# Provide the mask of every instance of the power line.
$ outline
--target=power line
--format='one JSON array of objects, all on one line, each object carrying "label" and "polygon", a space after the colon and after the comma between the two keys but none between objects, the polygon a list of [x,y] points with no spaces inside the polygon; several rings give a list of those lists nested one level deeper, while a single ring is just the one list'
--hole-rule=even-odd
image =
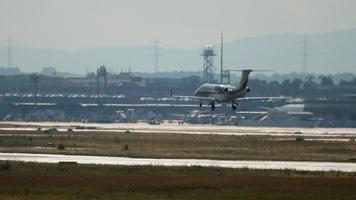
[{"label": "power line", "polygon": [[11,68],[12,66],[12,49],[13,45],[12,43],[13,41],[10,37],[8,40],[7,52],[8,58],[8,68]]},{"label": "power line", "polygon": [[304,78],[306,74],[307,73],[308,57],[309,54],[308,49],[308,41],[305,36],[302,42],[302,74]]},{"label": "power line", "polygon": [[159,42],[160,41],[156,40],[154,42],[154,71],[155,73],[158,72],[159,62]]},{"label": "power line", "polygon": [[220,60],[220,69],[221,67],[220,72],[220,83],[223,83],[223,74],[224,76],[223,71],[223,30],[221,30],[221,43],[220,47],[221,45]]}]

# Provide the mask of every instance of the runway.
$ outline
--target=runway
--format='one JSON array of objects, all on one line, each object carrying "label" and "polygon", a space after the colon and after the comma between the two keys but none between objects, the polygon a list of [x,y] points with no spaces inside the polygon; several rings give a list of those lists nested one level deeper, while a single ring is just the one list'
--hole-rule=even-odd
[{"label": "runway", "polygon": [[80,164],[116,165],[135,166],[145,165],[158,166],[195,166],[208,167],[231,168],[269,169],[274,170],[287,169],[301,171],[329,171],[352,172],[356,172],[356,163],[328,162],[314,162],[292,161],[245,161],[217,160],[183,159],[163,159],[141,158],[116,157],[94,156],[61,155],[49,154],[37,154],[15,153],[0,153],[0,160],[31,162],[46,163],[73,162]]},{"label": "runway", "polygon": [[37,130],[38,127],[47,128],[51,128],[56,127],[58,131],[65,132],[70,128],[74,131],[83,132],[93,132],[97,131],[104,132],[113,132],[124,133],[128,131],[138,133],[156,133],[179,134],[213,135],[234,135],[239,136],[243,135],[266,136],[290,136],[292,135],[318,137],[323,138],[346,137],[356,137],[356,128],[291,128],[269,127],[251,127],[229,126],[205,125],[185,124],[181,125],[174,123],[165,123],[158,125],[150,125],[146,123],[113,123],[107,124],[89,123],[67,122],[0,122],[0,130],[11,130],[32,131]]}]

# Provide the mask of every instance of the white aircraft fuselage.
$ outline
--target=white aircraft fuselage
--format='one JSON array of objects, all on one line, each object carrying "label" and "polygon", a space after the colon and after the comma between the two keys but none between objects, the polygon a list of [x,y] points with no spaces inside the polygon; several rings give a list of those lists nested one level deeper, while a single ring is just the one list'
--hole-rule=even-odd
[{"label": "white aircraft fuselage", "polygon": [[[235,86],[227,84],[219,84],[205,83],[198,87],[194,93],[194,96],[173,96],[176,97],[180,97],[187,98],[196,99],[200,101],[200,107],[202,107],[202,101],[208,101],[213,111],[215,108],[215,103],[226,103],[231,104],[233,110],[237,110],[236,109],[238,105],[238,101],[245,100],[263,100],[276,99],[276,97],[244,97],[250,90],[247,86],[248,80],[250,73],[254,70],[248,69],[244,69],[246,70],[241,70],[242,74],[239,84]],[[278,100],[282,98],[277,97]]]},{"label": "white aircraft fuselage", "polygon": [[244,97],[247,92],[249,92],[249,88],[247,87],[239,88],[235,86],[223,84],[217,84],[205,83],[198,87],[194,93],[194,96],[199,97],[205,97],[213,99],[218,103],[234,103],[235,105],[235,99],[241,98]]}]

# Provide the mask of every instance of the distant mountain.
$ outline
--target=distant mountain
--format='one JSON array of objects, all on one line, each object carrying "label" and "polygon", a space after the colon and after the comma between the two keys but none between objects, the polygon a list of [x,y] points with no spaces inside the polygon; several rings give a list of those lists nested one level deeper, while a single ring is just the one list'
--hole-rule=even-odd
[{"label": "distant mountain", "polygon": [[303,41],[305,37],[307,41],[307,72],[322,73],[356,72],[356,29],[350,30],[339,31],[322,34],[305,35],[299,34],[283,34],[267,35],[258,37],[254,37],[237,40],[225,45],[225,64],[233,66],[254,66],[257,68],[262,68],[271,67],[279,73],[300,72],[302,68]]},{"label": "distant mountain", "polygon": [[[356,72],[356,29],[317,34],[311,34],[307,35],[299,34],[277,34],[260,36],[240,39],[226,43],[224,50],[224,61],[226,68],[232,68],[239,69],[249,67],[259,69],[271,68],[280,73],[300,72],[302,67],[302,41],[306,36],[308,56],[307,59],[308,67],[307,71],[317,73]],[[77,73],[83,74],[87,71],[94,71],[99,65],[106,65],[108,69],[117,72],[123,70],[127,70],[130,66],[132,71],[141,72],[148,72],[153,71],[154,55],[153,47],[145,46],[133,46],[131,47],[96,47],[72,52],[54,49],[43,49],[16,47],[13,51],[13,63],[22,71],[26,72],[39,71],[44,67],[50,66],[56,67],[58,71]],[[171,49],[163,48],[159,50],[159,71],[198,71],[202,69],[202,58],[200,55],[201,49]],[[5,66],[6,62],[3,55],[0,61],[0,65]],[[216,66],[219,66],[219,57],[216,57]],[[220,46],[216,46],[217,51]]]}]

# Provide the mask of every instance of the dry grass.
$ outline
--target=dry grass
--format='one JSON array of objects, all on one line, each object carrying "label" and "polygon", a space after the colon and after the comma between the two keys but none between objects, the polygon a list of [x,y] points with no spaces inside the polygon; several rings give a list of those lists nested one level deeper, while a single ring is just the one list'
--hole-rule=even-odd
[{"label": "dry grass", "polygon": [[[0,171],[0,199],[128,199],[351,199],[356,199],[356,194],[354,190],[356,186],[356,174],[331,172],[327,173],[320,173],[268,170],[226,169],[191,167],[153,167],[149,166],[143,167],[104,166],[80,165],[38,164],[11,162],[11,170]],[[1,166],[5,162],[0,162]]]},{"label": "dry grass", "polygon": [[[46,134],[40,131],[0,131],[0,152],[21,152],[44,153],[77,154],[140,157],[165,158],[199,158],[233,160],[241,159],[254,160],[298,160],[321,161],[351,161],[356,158],[356,144],[352,142],[328,141],[275,141],[276,137],[266,136],[233,136],[211,135],[190,135],[176,134],[154,133],[123,133],[101,132],[57,132],[52,135]],[[58,144],[63,144],[66,148],[63,150],[56,148]]]}]

